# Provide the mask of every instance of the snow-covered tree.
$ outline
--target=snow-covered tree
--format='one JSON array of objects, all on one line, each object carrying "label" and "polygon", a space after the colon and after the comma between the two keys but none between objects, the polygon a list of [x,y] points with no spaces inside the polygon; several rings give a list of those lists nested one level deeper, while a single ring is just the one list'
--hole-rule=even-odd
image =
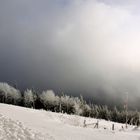
[{"label": "snow-covered tree", "polygon": [[48,110],[56,111],[59,110],[59,97],[55,95],[54,91],[52,90],[46,90],[48,91],[43,91],[41,95],[40,94],[40,99],[42,103],[43,103],[45,108]]},{"label": "snow-covered tree", "polygon": [[74,98],[71,97],[66,95],[64,95],[60,97],[61,101],[62,111],[70,114],[72,113],[73,115],[74,111]]},{"label": "snow-covered tree", "polygon": [[82,115],[83,113],[83,111],[81,107],[81,102],[79,98],[77,97],[75,97],[74,100],[74,104],[75,114],[78,115]]},{"label": "snow-covered tree", "polygon": [[30,107],[31,107],[35,108],[35,104],[36,96],[33,92],[32,90],[28,89],[24,92],[24,102],[25,106]]},{"label": "snow-covered tree", "polygon": [[0,94],[1,102],[9,103],[16,104],[20,101],[18,100],[21,100],[21,95],[20,91],[11,86],[6,83],[0,83]]},{"label": "snow-covered tree", "polygon": [[110,112],[107,106],[101,106],[99,112],[98,117],[106,120],[110,120],[111,116],[110,117]]}]

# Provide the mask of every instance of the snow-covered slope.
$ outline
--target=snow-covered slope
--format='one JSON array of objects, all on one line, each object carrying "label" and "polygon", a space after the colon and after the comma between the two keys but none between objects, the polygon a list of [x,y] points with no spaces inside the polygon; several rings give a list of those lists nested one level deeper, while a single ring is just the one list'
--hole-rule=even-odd
[{"label": "snow-covered slope", "polygon": [[[94,123],[98,122],[97,121],[96,119],[81,117],[73,115],[69,115],[57,113],[47,112],[48,111],[30,109],[11,105],[1,104],[0,105],[0,140],[94,140],[139,140],[140,138],[140,131],[139,129],[135,129],[133,126],[129,126],[127,130],[121,128],[124,127],[124,124],[114,123],[115,125],[115,129],[113,132],[111,129],[113,122],[106,121],[102,120],[99,120],[99,128],[94,128]],[[83,127],[84,123],[84,120],[86,120],[87,127]]]}]

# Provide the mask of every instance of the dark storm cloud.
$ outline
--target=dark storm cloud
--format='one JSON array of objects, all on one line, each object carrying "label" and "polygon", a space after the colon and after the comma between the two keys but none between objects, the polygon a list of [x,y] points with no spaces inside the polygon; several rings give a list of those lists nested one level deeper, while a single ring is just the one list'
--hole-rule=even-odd
[{"label": "dark storm cloud", "polygon": [[72,94],[82,94],[86,96],[93,97],[96,95],[108,95],[119,98],[120,96],[124,98],[126,91],[131,95],[129,96],[136,95],[133,97],[139,97],[140,88],[139,87],[140,78],[139,77],[140,73],[139,52],[140,41],[139,40],[140,30],[139,26],[140,20],[137,8],[138,2],[137,4],[131,1],[127,4],[121,2],[112,4],[108,1],[94,1],[90,0],[84,1],[83,0],[73,1],[41,0],[43,1],[33,0],[23,0],[25,1],[17,0],[7,0],[3,1],[0,1],[0,66],[0,77],[1,81],[10,82],[17,82],[22,88],[34,86],[43,89],[50,88],[58,91],[63,90]]}]

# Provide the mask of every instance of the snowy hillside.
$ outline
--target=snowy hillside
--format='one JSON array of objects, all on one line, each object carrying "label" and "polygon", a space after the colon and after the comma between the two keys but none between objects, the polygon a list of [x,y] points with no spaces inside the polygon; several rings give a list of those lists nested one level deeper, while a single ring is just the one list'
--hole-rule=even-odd
[{"label": "snowy hillside", "polygon": [[[139,140],[140,138],[140,130],[135,128],[134,126],[129,126],[127,130],[126,131],[124,127],[125,125],[124,124],[114,123],[115,125],[115,130],[113,131],[111,130],[113,122],[103,121],[105,120],[99,120],[99,128],[94,128],[97,121],[96,119],[81,117],[73,115],[69,115],[57,113],[47,112],[48,111],[30,109],[11,105],[1,104],[0,105],[0,140],[94,140]],[[84,126],[84,119],[87,125],[86,127],[82,127]]]}]

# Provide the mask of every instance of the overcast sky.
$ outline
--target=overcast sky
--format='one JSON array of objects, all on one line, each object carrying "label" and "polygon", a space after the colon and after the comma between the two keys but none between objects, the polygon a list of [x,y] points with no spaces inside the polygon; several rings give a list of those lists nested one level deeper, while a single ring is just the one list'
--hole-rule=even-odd
[{"label": "overcast sky", "polygon": [[20,88],[29,88],[33,86],[42,90],[45,89],[52,89],[56,91],[63,91],[74,95],[83,94],[84,96],[91,97],[103,95],[109,95],[112,97],[124,98],[126,92],[129,94],[132,101],[133,97],[140,97],[140,16],[140,0],[129,0],[125,1],[119,0],[0,0],[0,81],[12,83],[17,82]]}]

